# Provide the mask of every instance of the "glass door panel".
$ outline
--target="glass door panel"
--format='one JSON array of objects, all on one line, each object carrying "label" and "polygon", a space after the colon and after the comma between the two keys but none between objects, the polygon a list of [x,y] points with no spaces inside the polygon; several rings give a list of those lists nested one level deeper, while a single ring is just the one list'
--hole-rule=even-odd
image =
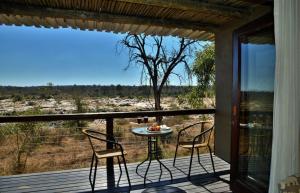
[{"label": "glass door panel", "polygon": [[271,27],[266,29],[246,35],[240,36],[239,40],[240,52],[240,91],[239,124],[239,137],[238,166],[238,178],[250,186],[259,186],[263,189],[267,189],[269,182],[270,166],[271,156],[273,111],[274,81],[275,57],[275,45],[274,41],[273,28]]}]

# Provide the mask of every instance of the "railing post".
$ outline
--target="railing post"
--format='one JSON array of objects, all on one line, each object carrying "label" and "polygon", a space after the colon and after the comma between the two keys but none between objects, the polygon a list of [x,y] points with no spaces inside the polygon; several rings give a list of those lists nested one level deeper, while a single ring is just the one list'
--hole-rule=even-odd
[{"label": "railing post", "polygon": [[216,135],[216,115],[214,112],[213,117],[214,131],[213,129],[214,133],[212,134],[214,134],[213,138],[214,136],[214,146],[212,147],[214,147],[213,150],[214,154],[215,154],[216,140],[215,141],[216,137],[215,139]]},{"label": "railing post", "polygon": [[[114,166],[113,162],[113,158],[107,158],[106,166],[107,172],[107,188],[109,189],[113,189],[115,186]],[[107,118],[106,121],[106,133],[108,136],[108,140],[113,140],[112,137],[114,135],[113,130],[113,118]],[[113,144],[109,143],[107,143],[106,146],[107,149],[113,149]]]}]

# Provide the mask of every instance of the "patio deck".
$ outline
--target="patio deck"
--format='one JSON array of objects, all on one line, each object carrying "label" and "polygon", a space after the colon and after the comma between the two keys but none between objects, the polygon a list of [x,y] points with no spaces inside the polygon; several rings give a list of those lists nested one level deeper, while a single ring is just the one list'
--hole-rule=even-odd
[{"label": "patio deck", "polygon": [[[192,173],[192,177],[190,181],[187,180],[186,174],[188,170],[189,162],[189,157],[179,157],[176,162],[176,167],[172,167],[173,159],[162,159],[163,163],[172,171],[173,177],[173,182],[170,181],[170,177],[167,171],[163,168],[163,174],[160,183],[158,180],[160,174],[159,165],[153,161],[147,176],[148,180],[145,188],[144,186],[142,177],[136,174],[135,170],[138,163],[132,163],[128,164],[128,168],[131,181],[132,187],[130,192],[134,193],[161,192],[192,193],[231,192],[228,185],[229,175],[229,164],[214,155],[214,158],[217,178],[210,174],[207,174],[203,168],[201,168],[195,155],[193,162]],[[8,176],[0,176],[0,193],[13,192],[90,192],[91,188],[88,180],[89,168],[79,169],[39,173]],[[98,169],[96,187],[96,192],[129,192],[128,185],[124,169],[120,182],[120,186],[113,189],[108,190],[106,180],[106,168],[101,165]],[[212,172],[211,162],[210,164],[209,154],[201,154],[201,162],[208,172]],[[115,165],[115,180],[117,185],[119,175],[119,170],[118,165]],[[140,173],[145,172],[147,162],[139,168]]]}]

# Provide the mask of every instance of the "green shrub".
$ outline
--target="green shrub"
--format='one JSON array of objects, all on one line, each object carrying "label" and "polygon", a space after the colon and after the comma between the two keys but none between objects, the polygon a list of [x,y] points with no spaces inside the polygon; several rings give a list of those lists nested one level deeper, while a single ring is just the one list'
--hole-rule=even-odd
[{"label": "green shrub", "polygon": [[6,124],[1,124],[0,127],[0,145],[3,144],[6,139],[9,136],[14,133],[14,125],[16,124],[10,123],[4,123]]},{"label": "green shrub", "polygon": [[115,121],[117,125],[125,125],[129,124],[129,120],[127,119],[123,119],[125,118],[121,119],[116,119]]},{"label": "green shrub", "polygon": [[36,102],[30,101],[26,104],[29,106],[35,106],[36,104]]},{"label": "green shrub", "polygon": [[119,125],[115,126],[114,130],[115,128],[114,135],[115,137],[120,138],[124,136],[124,129],[120,126]]},{"label": "green shrub", "polygon": [[26,166],[27,158],[38,144],[41,143],[40,132],[40,128],[38,128],[36,123],[31,122],[27,122],[25,123],[18,123],[11,128],[12,133],[16,136],[16,148],[14,152],[15,156],[14,162],[12,164],[12,173],[15,174],[23,173],[24,170]]},{"label": "green shrub", "polygon": [[13,97],[13,102],[23,101],[24,97],[20,95],[15,95],[11,96]]}]

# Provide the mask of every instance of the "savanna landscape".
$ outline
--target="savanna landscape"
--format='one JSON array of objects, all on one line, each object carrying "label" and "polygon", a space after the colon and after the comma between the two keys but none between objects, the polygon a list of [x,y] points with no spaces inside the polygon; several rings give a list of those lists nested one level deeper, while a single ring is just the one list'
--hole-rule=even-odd
[{"label": "savanna landscape", "polygon": [[[6,175],[80,168],[89,166],[92,153],[88,140],[81,132],[81,128],[93,128],[105,133],[106,124],[105,120],[95,120],[91,121],[66,121],[44,122],[14,123],[0,124],[0,141],[1,145],[0,156],[0,175]],[[77,86],[61,87],[48,86],[32,88],[1,88],[0,111],[2,115],[27,115],[81,113],[88,112],[123,112],[153,110],[153,99],[142,92],[137,96],[123,96],[132,90],[137,89],[144,90],[141,88],[119,86],[120,92],[114,95],[115,85],[105,90],[107,94],[101,94],[101,96],[96,96],[96,91],[99,94],[103,87],[97,86],[87,88]],[[119,142],[123,145],[127,153],[126,159],[130,162],[136,162],[141,161],[146,157],[147,143],[146,139],[142,137],[136,136],[131,133],[132,128],[149,125],[155,122],[155,118],[149,117],[149,122],[138,124],[136,118],[114,120],[114,134]],[[176,139],[178,131],[184,127],[203,119],[214,119],[209,116],[202,117],[198,115],[193,115],[189,116],[182,116],[164,117],[162,121],[173,129],[173,134],[160,140],[160,156],[163,158],[173,158],[176,145]],[[161,105],[164,110],[186,109],[191,108],[191,105],[182,99],[179,93],[188,88],[180,87],[175,87],[166,90],[161,101]],[[205,98],[204,103],[206,107],[214,107],[214,100],[210,98]],[[183,137],[190,138],[201,129],[196,127]],[[187,151],[180,149],[179,156],[188,155]],[[77,94],[75,98],[70,91],[84,94]],[[83,88],[87,91],[81,92]],[[42,90],[41,94],[38,90]],[[206,127],[210,127],[207,123]],[[211,142],[213,146],[213,139]]]},{"label": "savanna landscape", "polygon": [[[39,65],[31,58],[28,66],[33,71],[40,71],[32,76],[30,70],[26,73],[19,73],[22,78],[14,77],[7,78],[13,80],[15,86],[0,86],[0,115],[7,116],[58,114],[116,112],[125,112],[157,110],[173,110],[199,108],[215,108],[215,79],[214,44],[210,42],[203,42],[186,38],[128,34],[110,37],[112,42],[122,54],[117,57],[111,55],[113,51],[101,42],[96,47],[111,57],[104,62],[105,54],[99,54],[98,50],[93,51],[93,57],[97,56],[97,60],[91,58],[89,48],[76,50],[68,55],[64,55],[65,50],[58,54],[55,48],[49,53],[57,53],[47,60],[48,53],[44,55]],[[0,123],[0,175],[6,175],[81,168],[89,166],[92,154],[87,138],[80,132],[84,128],[91,128],[106,133],[106,120],[67,120],[69,121]],[[208,128],[213,124],[214,116],[204,115],[183,115],[185,116],[149,117],[149,122],[138,124],[137,118],[123,119],[114,119],[114,134],[117,139],[125,148],[128,162],[139,162],[145,158],[147,149],[147,139],[132,134],[131,129],[136,127],[149,126],[157,122],[171,127],[173,131],[171,135],[159,139],[159,157],[164,158],[170,158],[174,156],[178,131],[187,126],[202,120],[212,120],[211,124],[203,125]],[[30,80],[43,75],[56,81],[57,85],[51,82],[42,86]],[[200,125],[184,133],[185,139],[190,139],[201,132]],[[115,66],[115,62],[122,62],[127,61],[127,67]],[[106,85],[87,84],[96,82],[109,81]],[[129,77],[125,76],[128,69],[135,69]],[[180,150],[178,156],[187,155],[188,151]],[[92,44],[108,34],[102,34],[90,44]],[[41,71],[43,64],[50,72]],[[135,79],[140,79],[138,86],[134,85]],[[214,143],[213,138],[210,142],[212,148]],[[80,57],[84,54],[90,57],[84,58]],[[76,86],[75,82],[85,82]],[[116,81],[123,84],[110,84]],[[88,69],[89,65],[95,70]],[[11,69],[14,73],[17,69]],[[24,81],[30,81],[26,85]],[[107,77],[101,79],[102,75]],[[71,70],[74,74],[68,73]],[[129,85],[123,83],[127,81]]]}]

